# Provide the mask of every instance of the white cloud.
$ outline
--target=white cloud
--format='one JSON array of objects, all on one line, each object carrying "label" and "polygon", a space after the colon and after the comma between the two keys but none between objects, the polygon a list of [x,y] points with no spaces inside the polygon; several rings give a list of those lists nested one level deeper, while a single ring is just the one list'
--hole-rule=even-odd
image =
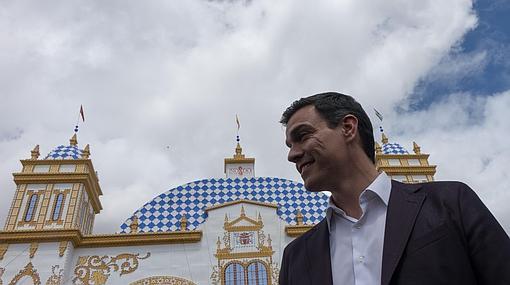
[{"label": "white cloud", "polygon": [[[293,99],[327,90],[336,90],[354,95],[370,110],[373,105],[390,118],[395,106],[405,100],[420,78],[424,77],[476,24],[471,2],[466,0],[392,1],[208,1],[139,2],[116,1],[37,3],[23,0],[0,5],[0,97],[0,154],[4,162],[0,167],[1,208],[7,210],[15,187],[9,174],[20,169],[17,159],[28,158],[31,147],[40,143],[42,153],[49,152],[52,147],[66,142],[72,133],[80,103],[85,107],[86,122],[80,128],[78,139],[81,145],[90,143],[93,162],[100,176],[105,210],[96,219],[96,232],[116,231],[125,218],[152,197],[168,189],[195,179],[223,175],[222,158],[232,155],[235,144],[235,113],[240,115],[242,142],[245,152],[257,158],[256,175],[286,177],[299,180],[292,166],[287,163],[282,128],[277,122],[282,111]],[[438,148],[434,156],[449,160],[452,155]],[[439,142],[429,142],[423,138],[424,149],[430,149]]]},{"label": "white cloud", "polygon": [[412,148],[412,141],[416,141],[422,148],[422,152],[431,154],[429,162],[438,165],[436,180],[459,180],[465,182],[472,187],[491,210],[508,232],[510,232],[510,209],[505,205],[510,198],[510,176],[507,170],[507,163],[510,156],[510,148],[508,144],[510,125],[507,112],[510,108],[510,91],[486,97],[475,97],[469,94],[453,94],[443,100],[432,105],[426,110],[405,114],[397,114],[398,120],[393,120],[390,128],[399,134],[394,139],[409,143],[408,149]]}]

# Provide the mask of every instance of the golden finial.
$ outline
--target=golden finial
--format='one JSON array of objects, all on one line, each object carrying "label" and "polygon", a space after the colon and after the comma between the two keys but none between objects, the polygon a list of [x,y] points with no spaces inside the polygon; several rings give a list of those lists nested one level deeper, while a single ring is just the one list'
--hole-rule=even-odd
[{"label": "golden finial", "polygon": [[246,155],[242,154],[242,147],[241,147],[239,142],[238,142],[235,150],[234,159],[241,159],[246,157],[244,156]]},{"label": "golden finial", "polygon": [[40,154],[39,149],[39,145],[36,145],[32,151],[31,152],[31,159],[33,160],[37,160]]},{"label": "golden finial", "polygon": [[218,236],[216,244],[217,244],[217,248],[219,249],[221,245],[220,237]]},{"label": "golden finial", "polygon": [[180,222],[181,226],[181,231],[186,231],[187,225],[187,219],[185,214],[183,214]]},{"label": "golden finial", "polygon": [[375,148],[376,154],[381,155],[382,153],[382,149],[378,142],[375,142]]},{"label": "golden finial", "polygon": [[413,140],[413,150],[415,154],[421,154],[421,149],[419,145],[415,142]]},{"label": "golden finial", "polygon": [[130,233],[136,233],[138,232],[139,220],[137,216],[135,215],[133,215],[131,219],[132,221],[130,225]]},{"label": "golden finial", "polygon": [[245,210],[243,205],[242,204],[241,211],[241,216],[244,217],[245,215]]},{"label": "golden finial", "polygon": [[258,214],[258,220],[259,222],[263,220],[262,219],[260,212]]},{"label": "golden finial", "polygon": [[84,149],[82,153],[82,158],[84,159],[88,159],[90,155],[90,149],[89,144],[87,144]]},{"label": "golden finial", "polygon": [[296,211],[296,219],[297,225],[303,225],[303,216],[299,208]]},{"label": "golden finial", "polygon": [[383,133],[382,134],[382,140],[381,140],[383,144],[387,144],[388,143],[388,139],[386,135]]},{"label": "golden finial", "polygon": [[77,137],[76,133],[75,133],[70,140],[70,145],[73,146],[77,146],[78,143],[77,138]]},{"label": "golden finial", "polygon": [[271,247],[272,245],[272,240],[270,234],[268,234],[268,240],[267,238],[268,244],[268,246]]}]

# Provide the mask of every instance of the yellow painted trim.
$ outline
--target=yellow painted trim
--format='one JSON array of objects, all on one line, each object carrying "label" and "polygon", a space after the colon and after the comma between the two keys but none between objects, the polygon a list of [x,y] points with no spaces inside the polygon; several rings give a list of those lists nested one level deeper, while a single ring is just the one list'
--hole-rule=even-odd
[{"label": "yellow painted trim", "polygon": [[253,201],[246,199],[241,199],[235,201],[227,202],[220,204],[214,205],[210,207],[204,209],[206,212],[212,210],[218,209],[220,208],[229,206],[237,204],[244,203],[261,206],[271,207],[277,209],[278,207],[278,205],[270,203],[259,202],[257,201]]},{"label": "yellow painted trim", "polygon": [[274,253],[275,252],[270,249],[268,250],[264,250],[257,252],[246,252],[226,253],[218,253],[214,254],[219,260],[228,259],[252,258],[269,257],[273,255]]},{"label": "yellow painted trim", "polygon": [[428,159],[430,155],[428,154],[376,154],[375,158],[377,159],[375,160],[384,159]]},{"label": "yellow painted trim", "polygon": [[37,183],[47,184],[64,183],[83,183],[88,194],[90,200],[95,212],[98,213],[102,210],[102,206],[99,197],[101,195],[99,186],[98,182],[93,180],[91,173],[13,173],[14,178],[14,182],[18,185],[22,184]]},{"label": "yellow painted trim", "polygon": [[316,225],[288,225],[285,227],[285,231],[288,236],[293,237],[297,237],[303,234],[315,226]]},{"label": "yellow painted trim", "polygon": [[434,175],[436,172],[436,166],[384,166],[379,166],[378,169],[379,171],[383,171],[387,173],[388,174],[401,174],[403,175],[408,174],[416,174],[420,173],[425,174],[429,174]]},{"label": "yellow painted trim", "polygon": [[85,247],[90,248],[144,245],[184,243],[190,243],[199,242],[202,237],[202,231],[168,232],[147,233],[127,234],[93,235],[82,235],[79,230],[28,230],[26,231],[6,231],[0,232],[0,243],[14,244],[19,243],[44,242],[71,241],[75,247]]}]

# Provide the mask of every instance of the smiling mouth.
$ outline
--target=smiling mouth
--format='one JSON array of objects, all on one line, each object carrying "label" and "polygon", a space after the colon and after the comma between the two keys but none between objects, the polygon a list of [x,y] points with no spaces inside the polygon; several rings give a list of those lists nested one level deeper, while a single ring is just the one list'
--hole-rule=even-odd
[{"label": "smiling mouth", "polygon": [[304,170],[314,162],[309,161],[311,162],[307,162],[301,165],[300,165],[298,170],[301,175],[302,175]]}]

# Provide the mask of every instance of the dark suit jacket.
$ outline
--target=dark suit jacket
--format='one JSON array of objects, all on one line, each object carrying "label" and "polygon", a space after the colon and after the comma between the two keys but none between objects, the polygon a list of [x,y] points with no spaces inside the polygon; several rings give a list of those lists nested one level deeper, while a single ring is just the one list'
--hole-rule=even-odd
[{"label": "dark suit jacket", "polygon": [[[445,284],[453,285],[486,284],[494,285],[501,284],[510,284],[510,239],[489,211],[469,187],[459,182],[436,182],[420,184],[408,184],[392,181],[392,188],[387,211],[383,251],[382,272],[381,285],[398,284],[422,284],[426,285]],[[325,219],[309,231],[290,243],[284,250],[279,281],[280,285],[291,285],[310,284],[327,285],[332,284],[332,270],[344,270],[340,268],[331,268],[328,225]]]}]

